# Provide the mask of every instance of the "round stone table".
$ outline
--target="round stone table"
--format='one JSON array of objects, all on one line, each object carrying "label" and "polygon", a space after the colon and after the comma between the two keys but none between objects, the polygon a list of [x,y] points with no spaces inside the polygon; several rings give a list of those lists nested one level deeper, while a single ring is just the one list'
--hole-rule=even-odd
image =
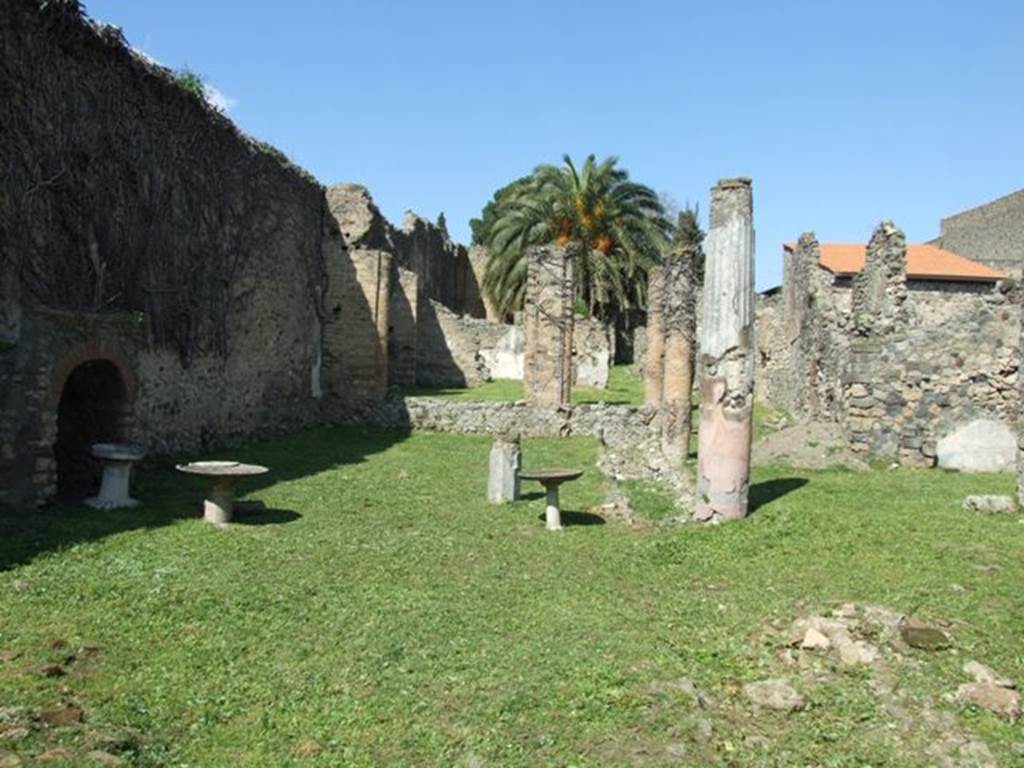
[{"label": "round stone table", "polygon": [[130,497],[130,483],[133,464],[145,456],[142,446],[128,444],[99,443],[92,445],[91,454],[102,462],[103,468],[100,490],[97,496],[85,500],[85,503],[97,509],[112,509],[136,506],[140,502]]},{"label": "round stone table", "polygon": [[211,480],[211,487],[204,502],[203,514],[205,521],[221,527],[231,521],[235,503],[235,488],[238,481],[244,478],[263,474],[269,471],[267,467],[230,461],[199,461],[175,466],[177,470],[185,473],[206,476]]},{"label": "round stone table", "polygon": [[519,475],[522,480],[533,480],[542,484],[546,492],[546,528],[553,531],[562,529],[559,499],[559,488],[561,484],[577,479],[583,474],[583,470],[547,468],[543,469],[522,470]]}]

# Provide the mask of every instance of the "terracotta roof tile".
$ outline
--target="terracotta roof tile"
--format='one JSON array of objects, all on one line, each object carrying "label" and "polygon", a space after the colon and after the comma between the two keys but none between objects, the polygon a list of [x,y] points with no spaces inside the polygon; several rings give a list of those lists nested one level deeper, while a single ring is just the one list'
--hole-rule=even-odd
[{"label": "terracotta roof tile", "polygon": [[[925,244],[907,244],[907,276],[911,279],[963,281],[996,281],[1007,276],[1001,271],[981,264],[933,245]],[[866,244],[848,244],[824,243],[820,246],[821,253],[820,264],[834,274],[848,276],[860,272],[863,268],[866,256]],[[786,249],[793,251],[795,244],[786,244]]]}]

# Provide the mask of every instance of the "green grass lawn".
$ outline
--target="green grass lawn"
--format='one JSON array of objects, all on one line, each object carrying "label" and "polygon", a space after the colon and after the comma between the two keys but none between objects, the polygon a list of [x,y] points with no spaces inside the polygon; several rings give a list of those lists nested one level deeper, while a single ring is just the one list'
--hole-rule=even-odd
[{"label": "green grass lawn", "polygon": [[[543,530],[540,489],[526,485],[526,500],[497,508],[484,503],[488,438],[440,434],[321,429],[232,452],[232,457],[269,464],[274,473],[245,487],[271,507],[221,531],[196,518],[203,482],[151,463],[138,474],[136,510],[99,512],[83,507],[52,508],[20,518],[0,518],[0,651],[19,651],[20,658],[0,663],[0,732],[4,708],[74,701],[86,712],[84,724],[50,731],[34,725],[28,737],[0,744],[25,756],[62,743],[78,756],[48,765],[92,765],[82,754],[103,744],[136,766],[618,766],[622,765],[837,766],[929,766],[927,729],[901,731],[872,693],[872,672],[824,667],[819,677],[799,677],[778,662],[779,641],[770,631],[805,611],[824,611],[845,600],[886,605],[950,627],[954,649],[936,653],[913,652],[897,669],[901,688],[912,701],[926,701],[984,740],[1002,765],[1012,765],[1021,728],[941,698],[966,680],[959,667],[978,658],[1011,678],[1024,679],[1023,525],[1015,517],[980,517],[962,513],[958,502],[968,492],[1011,492],[1012,478],[903,470],[866,473],[757,470],[752,491],[757,512],[747,521],[715,527],[659,525],[675,513],[664,491],[632,485],[636,513],[655,522],[637,527],[602,520],[590,510],[604,498],[592,440],[526,440],[525,465],[576,464],[588,472],[562,492],[569,526],[556,535]],[[804,712],[753,716],[738,690],[746,682],[779,675],[794,678],[809,700]],[[665,682],[689,677],[711,700],[703,711]],[[44,664],[64,661],[69,652],[78,655],[62,678],[41,675]]]}]

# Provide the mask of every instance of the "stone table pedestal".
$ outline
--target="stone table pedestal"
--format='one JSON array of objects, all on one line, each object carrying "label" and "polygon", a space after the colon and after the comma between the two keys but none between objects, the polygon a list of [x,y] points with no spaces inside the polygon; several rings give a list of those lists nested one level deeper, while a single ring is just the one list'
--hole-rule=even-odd
[{"label": "stone table pedestal", "polygon": [[212,481],[203,506],[203,516],[206,521],[217,526],[223,526],[231,521],[235,507],[235,489],[238,481],[244,478],[263,474],[269,471],[267,467],[228,461],[203,461],[176,466],[177,470],[186,473],[206,476]]},{"label": "stone table pedestal", "polygon": [[86,499],[85,503],[97,509],[113,509],[137,506],[139,502],[129,496],[132,465],[143,458],[145,452],[140,446],[125,444],[99,443],[92,446],[92,455],[103,463],[103,473],[98,496]]},{"label": "stone table pedestal", "polygon": [[583,474],[582,470],[562,469],[535,469],[521,472],[520,478],[526,480],[534,480],[541,483],[544,487],[546,492],[546,529],[553,531],[562,530],[559,494],[559,488],[561,484],[577,479]]}]

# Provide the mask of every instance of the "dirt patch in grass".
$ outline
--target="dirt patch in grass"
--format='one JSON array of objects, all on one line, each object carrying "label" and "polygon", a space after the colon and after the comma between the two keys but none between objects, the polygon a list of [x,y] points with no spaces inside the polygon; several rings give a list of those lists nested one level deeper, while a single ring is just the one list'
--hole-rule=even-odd
[{"label": "dirt patch in grass", "polygon": [[868,470],[868,465],[847,448],[839,424],[811,423],[801,423],[792,425],[766,435],[753,445],[752,462],[760,466],[787,466],[804,469],[823,469],[842,467],[858,471]]}]

